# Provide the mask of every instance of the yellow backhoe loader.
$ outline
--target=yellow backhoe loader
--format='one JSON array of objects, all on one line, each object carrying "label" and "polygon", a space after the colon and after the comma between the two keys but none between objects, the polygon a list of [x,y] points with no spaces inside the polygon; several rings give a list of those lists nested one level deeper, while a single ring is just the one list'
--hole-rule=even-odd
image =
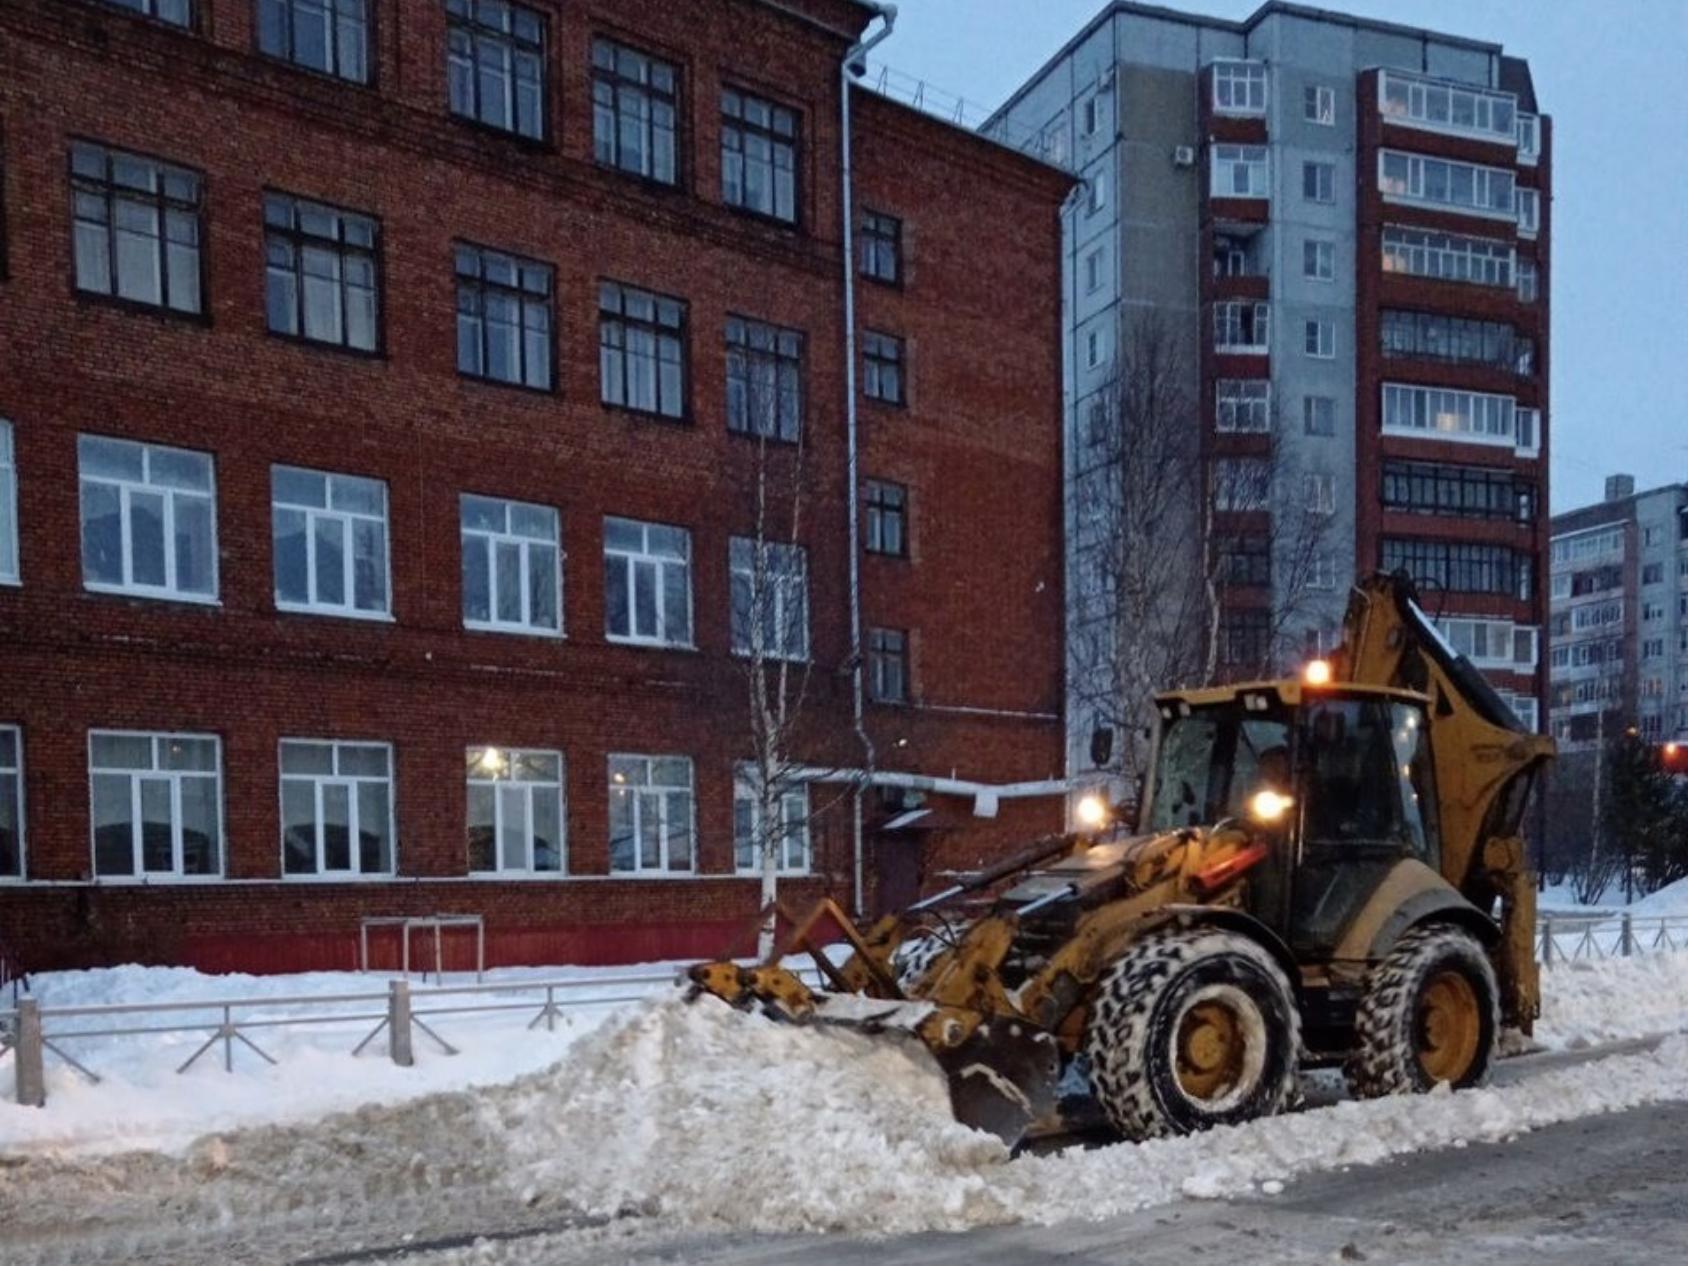
[{"label": "yellow backhoe loader", "polygon": [[[1528,731],[1478,672],[1441,637],[1405,578],[1375,575],[1354,588],[1338,653],[1294,678],[1162,694],[1142,803],[1132,824],[1054,837],[862,931],[829,901],[796,922],[772,959],[757,967],[715,961],[691,970],[692,991],[795,1021],[840,1024],[898,1036],[930,1053],[949,1077],[956,1118],[1014,1143],[1058,1118],[1057,1101],[1079,1084],[1115,1131],[1134,1140],[1235,1123],[1279,1111],[1293,1098],[1298,1067],[1341,1064],[1356,1096],[1475,1085],[1487,1077],[1502,1024],[1529,1031],[1540,1002],[1532,945],[1536,898],[1519,828],[1533,780],[1555,751],[1551,740]],[[854,951],[841,965],[814,953],[826,985],[814,990],[778,963],[787,953],[816,951],[835,927]]]}]

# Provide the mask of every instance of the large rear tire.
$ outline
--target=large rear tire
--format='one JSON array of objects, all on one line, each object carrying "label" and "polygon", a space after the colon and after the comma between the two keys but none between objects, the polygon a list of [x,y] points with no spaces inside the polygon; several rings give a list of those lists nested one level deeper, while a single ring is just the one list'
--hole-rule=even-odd
[{"label": "large rear tire", "polygon": [[1291,1101],[1299,1060],[1300,1017],[1291,984],[1270,952],[1244,936],[1208,928],[1154,934],[1131,948],[1100,979],[1084,1037],[1093,1092],[1108,1121],[1126,1138],[1137,1140],[1188,1133],[1274,1114]]},{"label": "large rear tire", "polygon": [[1499,1030],[1498,986],[1493,966],[1480,944],[1469,932],[1443,924],[1409,930],[1370,972],[1356,1018],[1355,1046],[1344,1070],[1352,1094],[1361,1098],[1426,1091],[1443,1082],[1460,1089],[1483,1084],[1489,1076]]}]

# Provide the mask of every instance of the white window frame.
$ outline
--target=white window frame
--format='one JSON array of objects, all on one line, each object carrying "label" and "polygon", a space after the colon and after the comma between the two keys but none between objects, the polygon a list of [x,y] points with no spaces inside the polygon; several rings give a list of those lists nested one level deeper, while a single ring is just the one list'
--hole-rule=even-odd
[{"label": "white window frame", "polygon": [[[1336,397],[1309,395],[1303,397],[1303,429],[1305,434],[1320,437],[1334,437],[1336,428]],[[1329,406],[1327,410],[1330,424],[1328,428],[1316,428],[1314,423],[1321,404]]]},{"label": "white window frame", "polygon": [[13,425],[8,419],[0,417],[0,585],[21,585],[21,558],[18,510],[18,488]]},{"label": "white window frame", "polygon": [[[806,550],[801,545],[734,536],[729,541],[729,598],[732,651],[739,656],[763,655],[766,659],[806,662],[810,657],[809,590]],[[757,583],[757,553],[763,553],[762,578],[767,587],[765,594],[766,609],[773,624],[773,645],[758,646],[755,632],[758,601]],[[741,583],[745,588],[746,607],[741,608],[739,597]]]},{"label": "white window frame", "polygon": [[[1264,63],[1245,59],[1222,58],[1212,61],[1212,107],[1215,114],[1252,117],[1265,115],[1267,107],[1267,69]],[[1241,100],[1238,104],[1239,88]]]},{"label": "white window frame", "polygon": [[1100,330],[1092,329],[1086,333],[1086,368],[1095,369],[1102,363]]},{"label": "white window frame", "polygon": [[1304,86],[1303,101],[1303,121],[1322,126],[1335,126],[1335,88],[1329,85],[1317,84],[1309,84]]},{"label": "white window frame", "polygon": [[[1267,146],[1216,143],[1211,146],[1210,161],[1210,195],[1219,198],[1253,198],[1264,199],[1269,197],[1269,152]],[[1236,177],[1240,171],[1246,175],[1245,190],[1238,191]]]},{"label": "white window frame", "polygon": [[[463,590],[463,627],[473,630],[550,637],[563,636],[563,588],[560,514],[554,507],[479,494],[464,493],[459,496],[460,539],[465,573],[473,550],[479,551],[485,559],[488,589],[488,619],[477,619],[469,617],[467,586]],[[551,555],[550,567],[555,605],[553,624],[536,623],[533,619],[533,576],[535,551],[549,548]],[[499,554],[513,549],[518,563],[519,604],[524,618],[517,620],[500,619]],[[476,503],[489,511],[495,507],[501,511],[504,523],[503,530],[469,525],[465,518]],[[550,532],[547,537],[515,527],[519,511],[532,518],[550,517]]]},{"label": "white window frame", "polygon": [[1570,599],[1572,592],[1573,577],[1568,573],[1553,575],[1550,580],[1550,599],[1555,600]]},{"label": "white window frame", "polygon": [[1316,359],[1334,359],[1336,354],[1335,349],[1335,322],[1319,319],[1312,319],[1304,322],[1303,352],[1309,357]]},{"label": "white window frame", "polygon": [[[1605,599],[1571,608],[1571,628],[1573,632],[1583,632],[1623,624],[1624,601],[1620,599]],[[1663,618],[1663,605],[1644,604],[1643,620],[1648,621]]]},{"label": "white window frame", "polygon": [[[117,490],[122,581],[99,581],[90,577],[85,554],[82,568],[84,588],[92,592],[127,595],[217,606],[220,592],[215,461],[209,452],[86,433],[78,435],[79,530],[86,550],[86,498],[90,485]],[[209,592],[180,588],[176,525],[180,503],[186,501],[205,504],[211,537],[208,542]],[[161,502],[161,526],[165,580],[160,586],[134,580],[134,544],[131,511],[136,496],[157,497]],[[139,479],[86,472],[85,446],[100,445],[138,452],[142,473]],[[205,463],[205,488],[190,489],[169,483],[154,482],[154,458],[164,455],[192,458]]]},{"label": "white window frame", "polygon": [[[694,762],[688,756],[612,753],[608,755],[610,854],[609,866],[611,875],[647,878],[694,878],[698,873],[698,848],[696,832],[696,783]],[[619,794],[630,794],[633,849],[633,867],[617,867],[614,859],[615,798]],[[639,847],[646,813],[653,809],[658,813],[659,857],[655,866],[645,867]],[[685,796],[686,865],[678,868],[672,864],[674,797]],[[687,772],[685,784],[652,782],[657,762],[683,762]]]},{"label": "white window frame", "polygon": [[[1395,70],[1380,70],[1378,77],[1377,107],[1386,123],[1421,131],[1458,136],[1467,136],[1494,143],[1517,146],[1519,110],[1516,95],[1424,76],[1411,75]],[[1471,117],[1469,125],[1453,122],[1455,100],[1466,97]],[[1445,93],[1446,119],[1432,118],[1434,98]]]},{"label": "white window frame", "polygon": [[[1387,225],[1383,228],[1381,257],[1384,272],[1392,275],[1415,276],[1511,289],[1518,285],[1519,260],[1514,245],[1504,241],[1465,234],[1456,234],[1401,225]],[[1407,263],[1407,267],[1390,268],[1391,260]]]},{"label": "white window frame", "polygon": [[1515,186],[1514,193],[1514,204],[1520,237],[1533,240],[1538,236],[1540,217],[1540,195],[1538,190],[1529,187]]},{"label": "white window frame", "polygon": [[[391,622],[393,597],[391,558],[390,496],[386,480],[279,463],[271,465],[272,551],[277,555],[275,567],[279,568],[279,548],[274,519],[278,512],[301,513],[305,519],[307,600],[283,599],[279,584],[279,570],[274,577],[276,608],[285,612]],[[381,539],[381,607],[357,606],[355,527],[361,523],[379,523]],[[334,522],[340,525],[344,602],[327,602],[318,597],[318,552],[316,548],[317,527],[320,522]],[[278,499],[275,478],[282,473],[312,476],[323,480],[323,506]],[[337,490],[354,488],[379,492],[381,510],[379,514],[357,509],[341,508],[335,504]]]},{"label": "white window frame", "polygon": [[1081,137],[1088,138],[1094,136],[1100,126],[1100,90],[1088,96],[1080,105],[1078,130]]},{"label": "white window frame", "polygon": [[1086,180],[1087,190],[1087,213],[1093,215],[1104,209],[1107,203],[1107,183],[1105,179],[1107,172],[1099,172]]},{"label": "white window frame", "polygon": [[[1219,302],[1214,305],[1214,351],[1224,354],[1239,354],[1260,355],[1268,353],[1270,342],[1270,303],[1262,300],[1232,300]],[[1241,311],[1245,308],[1253,308],[1255,342],[1247,343],[1226,341],[1233,327],[1239,335],[1242,329]],[[1237,318],[1233,323],[1233,313]]]},{"label": "white window frame", "polygon": [[[398,852],[395,754],[392,744],[378,741],[293,738],[282,738],[278,745],[278,805],[280,809],[280,874],[286,882],[343,882],[387,879],[397,875]],[[315,826],[315,870],[303,872],[287,870],[285,791],[289,781],[310,784],[313,792],[313,818]],[[361,811],[359,789],[365,783],[384,784],[387,790],[387,839],[389,843],[388,867],[383,870],[363,871],[360,841]],[[348,868],[330,870],[325,867],[324,788],[345,787],[348,806]],[[331,748],[332,773],[323,774],[283,773],[282,757],[289,745]],[[384,749],[387,773],[383,778],[365,774],[339,772],[341,752],[347,748]]]},{"label": "white window frame", "polygon": [[1104,276],[1103,262],[1105,257],[1105,250],[1101,245],[1085,253],[1084,264],[1086,294],[1098,293],[1102,288]]},{"label": "white window frame", "polygon": [[1535,259],[1517,258],[1515,272],[1516,276],[1515,287],[1518,300],[1522,303],[1533,303],[1537,300],[1539,292],[1539,268]]},{"label": "white window frame", "polygon": [[[566,761],[561,750],[501,747],[488,744],[466,748],[466,834],[472,809],[470,802],[476,788],[490,789],[493,814],[492,869],[474,867],[472,857],[466,862],[470,876],[493,878],[525,877],[558,878],[567,875]],[[555,865],[539,866],[535,857],[535,807],[541,797],[555,799],[557,830]],[[524,865],[507,866],[504,854],[504,836],[511,800],[519,801],[523,820]],[[556,778],[529,777],[517,771],[535,758],[556,761]]]},{"label": "white window frame", "polygon": [[1514,412],[1516,440],[1515,451],[1519,456],[1535,456],[1540,452],[1541,430],[1540,410],[1532,407],[1516,406]]},{"label": "white window frame", "polygon": [[1271,381],[1267,379],[1220,378],[1215,382],[1215,429],[1222,433],[1268,433],[1271,428]]},{"label": "white window frame", "polygon": [[[676,526],[610,516],[604,517],[605,602],[605,638],[612,643],[641,646],[690,649],[695,645],[695,623],[692,578],[692,542],[690,530]],[[609,601],[608,570],[612,564],[626,567],[627,631],[620,633],[612,631]],[[657,631],[654,635],[639,634],[636,627],[638,577],[647,569],[654,589]],[[671,621],[668,611],[668,571],[677,567],[683,572],[685,601],[685,637],[674,636],[670,631]],[[611,524],[640,530],[641,546],[637,549],[610,544]],[[684,544],[683,551],[673,552],[652,546],[652,528],[678,533]]]},{"label": "white window frame", "polygon": [[[1437,617],[1435,622],[1445,642],[1480,668],[1519,671],[1533,671],[1537,665],[1539,653],[1539,629],[1532,625],[1518,624],[1510,620],[1480,615],[1448,615]],[[1526,657],[1518,657],[1519,638],[1524,638],[1529,648]],[[1484,653],[1475,653],[1480,640]],[[1501,654],[1490,653],[1498,644]]]},{"label": "white window frame", "polygon": [[[1304,160],[1303,165],[1302,197],[1305,201],[1318,205],[1334,205],[1336,201],[1336,165],[1332,162],[1321,160]],[[1312,191],[1308,192],[1309,178],[1311,177]]]},{"label": "white window frame", "polygon": [[1215,512],[1250,513],[1270,510],[1271,502],[1271,464],[1263,458],[1241,457],[1219,457],[1213,462],[1212,493]]},{"label": "white window frame", "polygon": [[1307,589],[1314,591],[1329,591],[1336,589],[1336,571],[1334,559],[1330,553],[1321,551],[1313,554],[1308,561]]},{"label": "white window frame", "polygon": [[1333,282],[1335,278],[1335,242],[1330,239],[1310,237],[1303,240],[1303,276],[1308,279],[1324,282]]},{"label": "white window frame", "polygon": [[[1378,188],[1385,201],[1447,209],[1457,214],[1516,222],[1517,212],[1514,195],[1516,187],[1515,172],[1505,169],[1391,149],[1380,149],[1378,153]],[[1436,167],[1446,168],[1442,183],[1449,192],[1447,197],[1437,198],[1427,194],[1429,172]],[[1471,201],[1457,200],[1452,194],[1456,173],[1470,171]],[[1392,161],[1405,165],[1404,175],[1393,179],[1388,173]],[[1400,188],[1391,188],[1392,180],[1398,180]]]},{"label": "white window frame", "polygon": [[1304,504],[1309,512],[1326,516],[1335,514],[1336,505],[1334,475],[1327,472],[1307,472],[1303,478],[1303,492]]},{"label": "white window frame", "polygon": [[[782,824],[780,830],[778,875],[782,877],[801,877],[812,873],[812,842],[809,821],[811,811],[808,782],[793,779],[788,785],[781,787],[779,795]],[[734,768],[733,807],[735,872],[741,875],[761,875],[763,866],[756,838],[760,833],[761,800],[757,788],[757,768],[753,762],[739,762]],[[748,839],[741,833],[740,806],[746,807],[751,835]],[[792,865],[794,846],[800,857],[800,864]]]},{"label": "white window frame", "polygon": [[0,871],[0,885],[22,882],[28,875],[27,844],[27,813],[24,769],[25,761],[23,730],[18,724],[0,724],[0,735],[9,735],[12,740],[13,756],[10,762],[0,760],[0,783],[10,779],[13,791],[13,802],[16,814],[16,829],[17,869],[15,873]]},{"label": "white window frame", "polygon": [[1610,554],[1621,555],[1624,551],[1624,531],[1622,527],[1601,526],[1553,537],[1550,546],[1552,563],[1583,562]]},{"label": "white window frame", "polygon": [[[1515,448],[1517,436],[1515,397],[1424,385],[1384,382],[1381,429],[1384,434]],[[1405,423],[1389,420],[1404,415],[1412,419]]]},{"label": "white window frame", "polygon": [[1520,165],[1535,166],[1539,163],[1540,147],[1540,135],[1539,116],[1520,110],[1517,114],[1517,152]]},{"label": "white window frame", "polygon": [[[223,762],[220,736],[203,733],[109,729],[89,729],[87,737],[89,813],[90,873],[99,884],[189,883],[219,883],[226,875],[228,847]],[[94,808],[94,779],[99,776],[126,776],[129,781],[132,871],[127,874],[101,874],[98,865],[98,824]],[[203,779],[209,776],[215,782],[217,802],[217,871],[203,875],[183,872],[182,782],[187,778]],[[172,868],[166,871],[145,870],[141,802],[143,781],[165,783],[169,786]],[[105,737],[148,740],[152,754],[149,768],[97,764],[94,751],[95,739]],[[177,739],[211,743],[216,765],[212,771],[164,768],[159,745]]]}]

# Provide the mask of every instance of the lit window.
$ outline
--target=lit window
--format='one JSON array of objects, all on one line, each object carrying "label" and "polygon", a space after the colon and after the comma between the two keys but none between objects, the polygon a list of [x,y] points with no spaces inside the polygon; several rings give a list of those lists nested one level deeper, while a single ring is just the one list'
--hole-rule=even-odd
[{"label": "lit window", "polygon": [[690,573],[691,535],[683,528],[608,517],[604,522],[606,637],[610,640],[657,646],[691,646],[692,621]]},{"label": "lit window", "polygon": [[559,752],[479,746],[466,749],[468,870],[475,874],[539,874],[560,872],[564,867],[563,758]]},{"label": "lit window", "polygon": [[[810,867],[809,797],[807,783],[775,777],[770,793],[764,798],[761,779],[754,764],[742,763],[735,768],[734,791],[734,825],[735,867],[740,873],[761,874],[765,865],[765,850],[772,852],[778,873],[788,875],[808,874]],[[770,817],[775,819],[771,825],[765,825]]]},{"label": "lit window", "polygon": [[283,875],[351,878],[363,875],[391,875],[394,870],[394,837],[392,750],[388,744],[286,739],[280,745]]},{"label": "lit window", "polygon": [[218,591],[213,462],[209,454],[104,437],[79,436],[78,443],[84,585],[91,590],[200,602],[216,601]]},{"label": "lit window", "polygon": [[498,129],[535,139],[545,136],[545,17],[535,10],[503,0],[446,0],[448,23],[447,69],[449,102],[452,113]]},{"label": "lit window", "polygon": [[271,470],[276,605],[280,610],[369,618],[385,618],[390,614],[387,485],[381,480],[274,465]]},{"label": "lit window", "polygon": [[1516,404],[1512,396],[1386,382],[1383,388],[1383,431],[1393,433],[1422,434],[1429,438],[1459,439],[1474,442],[1515,446],[1517,441]]},{"label": "lit window", "polygon": [[184,314],[202,313],[202,179],[197,172],[122,151],[79,142],[71,146],[71,174],[76,287],[81,291]]},{"label": "lit window", "polygon": [[94,874],[98,878],[217,877],[223,870],[220,739],[207,735],[93,731],[89,737]]},{"label": "lit window", "polygon": [[807,552],[798,545],[735,537],[730,540],[730,590],[732,647],[736,654],[799,661],[809,658]]},{"label": "lit window", "polygon": [[693,872],[694,808],[693,766],[690,758],[675,756],[612,755],[608,758],[609,776],[610,871],[617,873],[667,873],[688,874]]},{"label": "lit window", "polygon": [[679,110],[679,74],[675,65],[601,37],[592,42],[592,76],[594,111],[594,154],[599,163],[670,186],[679,182],[676,139]]},{"label": "lit window", "polygon": [[554,634],[561,630],[559,516],[555,508],[467,494],[460,496],[462,550],[463,620],[467,628],[517,633]]}]

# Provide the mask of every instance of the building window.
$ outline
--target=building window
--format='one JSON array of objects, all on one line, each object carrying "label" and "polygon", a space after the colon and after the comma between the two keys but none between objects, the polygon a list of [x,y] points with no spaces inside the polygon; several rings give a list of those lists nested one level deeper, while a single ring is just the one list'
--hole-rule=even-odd
[{"label": "building window", "polygon": [[690,758],[674,756],[611,755],[608,760],[610,784],[610,871],[620,873],[690,873],[694,870],[693,853],[694,823],[693,767]]},{"label": "building window", "polygon": [[1508,170],[1392,150],[1380,150],[1379,155],[1379,188],[1386,198],[1452,208],[1465,213],[1512,220],[1516,218],[1514,195],[1514,173]]},{"label": "building window", "polygon": [[1269,304],[1262,302],[1217,302],[1214,307],[1214,334],[1216,351],[1233,353],[1264,354],[1269,346]]},{"label": "building window", "polygon": [[[1513,286],[1515,251],[1511,245],[1495,240],[1386,225],[1382,234],[1382,266],[1383,272],[1502,287]],[[1523,260],[1518,260],[1521,286]]]},{"label": "building window", "polygon": [[903,340],[893,336],[865,331],[862,337],[863,359],[863,389],[867,398],[900,406],[906,402],[905,383],[905,352]]},{"label": "building window", "polygon": [[465,494],[460,497],[464,626],[471,629],[532,634],[553,634],[561,632],[559,515],[553,507]]},{"label": "building window", "polygon": [[381,480],[282,466],[271,466],[276,605],[282,610],[367,618],[385,618],[390,614],[387,485]]},{"label": "building window", "polygon": [[503,0],[445,0],[448,17],[448,90],[451,113],[485,125],[536,140],[545,135],[545,17],[535,10]]},{"label": "building window", "polygon": [[807,569],[806,551],[799,545],[733,537],[730,542],[730,587],[732,642],[734,653],[795,661],[807,660],[809,652]]},{"label": "building window", "polygon": [[82,550],[84,584],[89,590],[201,602],[215,602],[218,590],[213,463],[209,454],[124,440],[82,435],[78,439]]},{"label": "building window", "polygon": [[1323,204],[1331,204],[1335,202],[1335,165],[1328,162],[1309,161],[1303,163],[1303,196],[1306,201]]},{"label": "building window", "polygon": [[0,584],[17,584],[20,580],[18,506],[18,488],[11,422],[0,418]]},{"label": "building window", "polygon": [[71,147],[75,273],[78,290],[184,314],[202,313],[202,181],[198,172],[122,151],[77,141]]},{"label": "building window", "polygon": [[22,878],[24,874],[24,817],[21,731],[17,726],[0,725],[0,880]]},{"label": "building window", "polygon": [[1662,658],[1664,654],[1664,638],[1651,638],[1643,640],[1641,650],[1641,660]]},{"label": "building window", "polygon": [[1222,60],[1213,62],[1213,108],[1216,113],[1250,115],[1265,114],[1267,89],[1266,68],[1262,63]]},{"label": "building window", "polygon": [[1318,552],[1307,559],[1307,569],[1306,586],[1310,591],[1329,591],[1336,588],[1336,571],[1334,559],[1329,553]]},{"label": "building window", "polygon": [[659,646],[690,646],[692,642],[692,605],[690,575],[691,539],[686,529],[617,518],[604,519],[606,635],[609,640]]},{"label": "building window", "polygon": [[1518,334],[1513,324],[1431,313],[1386,309],[1381,312],[1380,333],[1382,352],[1384,356],[1481,365],[1526,377],[1534,372],[1534,339]]},{"label": "building window", "polygon": [[1410,538],[1383,538],[1380,561],[1384,571],[1405,570],[1421,589],[1466,593],[1484,593],[1528,599],[1532,571],[1531,558],[1503,546]]},{"label": "building window", "polygon": [[869,479],[865,486],[866,531],[865,547],[868,552],[906,558],[908,550],[907,523],[907,489],[903,484]]},{"label": "building window", "polygon": [[881,703],[905,703],[909,697],[908,637],[905,631],[877,628],[868,630],[867,662],[868,690],[871,700]]},{"label": "building window", "polygon": [[1223,536],[1218,539],[1218,569],[1221,582],[1228,586],[1265,587],[1271,585],[1271,547],[1269,538],[1262,534],[1249,533]]},{"label": "building window", "polygon": [[371,353],[379,346],[378,223],[370,217],[278,194],[265,196],[268,328],[270,332]]},{"label": "building window", "polygon": [[1519,407],[1515,411],[1516,437],[1516,449],[1520,455],[1534,455],[1539,451],[1540,437],[1540,413],[1538,409]]},{"label": "building window", "polygon": [[1383,386],[1383,432],[1514,446],[1517,436],[1514,398],[1510,396],[1391,383]]},{"label": "building window", "polygon": [[670,186],[678,183],[677,135],[679,111],[679,73],[675,65],[607,39],[593,40],[592,69],[594,112],[594,154],[599,163]]},{"label": "building window", "polygon": [[1663,583],[1664,575],[1664,566],[1662,562],[1653,562],[1644,564],[1641,570],[1641,584],[1656,584]]},{"label": "building window", "polygon": [[729,317],[726,323],[727,426],[731,431],[793,442],[799,439],[804,403],[803,376],[804,337],[800,332],[745,318]]},{"label": "building window", "polygon": [[1304,89],[1304,121],[1324,126],[1335,126],[1335,91],[1333,87],[1324,85],[1306,85]]},{"label": "building window", "polygon": [[280,748],[283,875],[346,878],[362,875],[391,875],[394,870],[394,826],[392,750],[388,744],[283,739]]},{"label": "building window", "polygon": [[734,791],[734,822],[735,868],[740,874],[760,874],[764,867],[763,848],[773,851],[778,872],[787,875],[802,875],[810,872],[809,794],[806,782],[791,782],[781,787],[776,780],[778,823],[764,830],[764,813],[758,772],[754,765],[742,763],[735,768]]},{"label": "building window", "polygon": [[902,233],[902,221],[894,217],[880,213],[869,211],[864,214],[859,233],[860,270],[864,276],[892,284],[899,284],[901,279]]},{"label": "building window", "polygon": [[1516,291],[1518,299],[1521,303],[1534,303],[1538,297],[1539,281],[1539,272],[1537,263],[1534,259],[1518,258],[1517,263]]},{"label": "building window", "polygon": [[222,872],[222,817],[220,740],[208,735],[105,731],[92,731],[89,737],[94,873],[97,878],[216,877]]},{"label": "building window", "polygon": [[1334,340],[1334,322],[1318,320],[1309,320],[1304,323],[1304,351],[1307,356],[1322,359],[1330,359],[1335,357]]},{"label": "building window", "polygon": [[1105,250],[1100,246],[1086,253],[1084,265],[1086,293],[1091,294],[1098,292],[1102,287],[1105,275],[1104,267],[1105,257]]},{"label": "building window", "polygon": [[1104,359],[1104,347],[1101,336],[1101,330],[1093,328],[1086,333],[1085,354],[1085,360],[1086,368],[1092,369],[1098,368]]},{"label": "building window", "polygon": [[1455,616],[1436,618],[1436,626],[1454,650],[1480,667],[1530,671],[1536,667],[1538,650],[1537,628],[1526,625],[1516,625],[1510,620]]},{"label": "building window", "polygon": [[1212,146],[1211,191],[1213,197],[1265,198],[1269,196],[1267,147],[1251,145],[1216,144]]},{"label": "building window", "polygon": [[684,417],[686,410],[686,378],[685,347],[687,310],[684,302],[613,282],[600,284],[600,347],[601,399],[603,403],[673,418]]},{"label": "building window", "polygon": [[369,82],[367,0],[258,0],[258,47],[262,53],[316,71],[358,83]]},{"label": "building window", "polygon": [[1622,554],[1624,550],[1624,530],[1620,527],[1596,530],[1592,529],[1577,534],[1558,537],[1551,541],[1551,562],[1556,563],[1582,562],[1610,554]]},{"label": "building window", "polygon": [[1519,187],[1515,189],[1515,207],[1520,236],[1532,239],[1539,233],[1540,195],[1536,189]]},{"label": "building window", "polygon": [[1336,506],[1335,497],[1335,480],[1333,474],[1320,472],[1308,472],[1303,478],[1304,503],[1310,512],[1322,515],[1334,514]]},{"label": "building window", "polygon": [[1540,155],[1540,132],[1538,116],[1520,111],[1517,118],[1517,135],[1518,157],[1520,164],[1532,166],[1536,165]]},{"label": "building window", "polygon": [[1219,633],[1219,662],[1229,668],[1257,671],[1265,665],[1270,657],[1271,629],[1270,611],[1262,609],[1233,609],[1222,612]]},{"label": "building window", "polygon": [[468,870],[474,874],[529,874],[558,873],[564,868],[564,825],[562,780],[563,758],[559,752],[478,746],[466,749]]},{"label": "building window", "polygon": [[1265,379],[1218,379],[1216,383],[1216,429],[1221,432],[1241,432],[1262,433],[1270,430],[1270,381]]},{"label": "building window", "polygon": [[1307,238],[1304,242],[1303,272],[1305,277],[1323,281],[1330,281],[1334,279],[1334,241]]},{"label": "building window", "polygon": [[1087,213],[1091,215],[1096,214],[1105,208],[1107,199],[1107,184],[1104,174],[1099,173],[1086,181],[1087,203]]},{"label": "building window", "polygon": [[1432,131],[1468,134],[1485,140],[1516,144],[1516,98],[1510,94],[1495,93],[1403,75],[1400,71],[1382,71],[1379,75],[1379,108],[1385,122]]},{"label": "building window", "polygon": [[1307,435],[1321,436],[1335,436],[1335,422],[1336,402],[1334,398],[1317,396],[1303,397],[1304,431]]},{"label": "building window", "polygon": [[724,89],[721,96],[722,116],[721,128],[723,197],[725,204],[792,224],[797,220],[798,120],[795,110],[735,89]]},{"label": "building window", "polygon": [[185,28],[191,26],[193,19],[191,0],[106,0],[107,3],[168,24]]},{"label": "building window", "polygon": [[1079,111],[1079,129],[1080,135],[1087,138],[1095,135],[1099,127],[1099,104],[1100,92],[1089,95],[1082,104]]},{"label": "building window", "polygon": [[553,267],[533,260],[466,244],[458,244],[454,250],[457,293],[457,360],[459,372],[472,377],[549,391],[552,387],[552,339]]},{"label": "building window", "polygon": [[[1536,498],[1534,483],[1504,468],[1462,466],[1392,460],[1384,462],[1382,488],[1383,507],[1392,511],[1523,522],[1533,521]],[[1566,589],[1565,596],[1569,596],[1569,577],[1565,575]]]},{"label": "building window", "polygon": [[1213,493],[1215,510],[1223,512],[1250,512],[1267,510],[1270,504],[1271,462],[1261,458],[1218,458],[1213,464]]}]

